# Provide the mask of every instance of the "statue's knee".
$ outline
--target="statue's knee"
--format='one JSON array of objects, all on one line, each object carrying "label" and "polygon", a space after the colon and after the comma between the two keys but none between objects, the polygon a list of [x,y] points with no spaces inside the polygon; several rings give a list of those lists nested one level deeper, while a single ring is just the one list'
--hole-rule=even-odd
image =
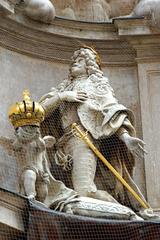
[{"label": "statue's knee", "polygon": [[36,173],[32,170],[27,169],[26,171],[25,169],[24,176],[24,181],[28,180],[29,181],[36,181]]}]

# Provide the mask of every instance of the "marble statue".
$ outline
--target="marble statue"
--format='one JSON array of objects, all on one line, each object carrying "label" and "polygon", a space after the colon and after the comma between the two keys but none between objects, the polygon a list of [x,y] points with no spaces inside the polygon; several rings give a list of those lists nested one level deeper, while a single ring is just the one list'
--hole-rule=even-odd
[{"label": "marble statue", "polygon": [[56,8],[56,11],[58,16],[62,16],[66,18],[77,20],[96,22],[108,21],[110,14],[110,7],[106,0],[89,0],[85,1],[81,0],[52,0]]},{"label": "marble statue", "polygon": [[[106,22],[113,18],[124,17],[135,17],[146,16],[151,17],[151,26],[159,27],[160,20],[159,16],[160,8],[160,0],[122,0],[124,1],[118,0],[90,0],[86,1],[78,0],[64,0],[66,1],[58,0],[9,0],[10,4],[17,7],[21,11],[26,15],[32,19],[45,23],[51,23],[54,19],[57,12],[57,16],[61,16],[69,19],[86,21],[91,22]],[[54,12],[56,7],[56,13]]]},{"label": "marble statue", "polygon": [[105,191],[97,189],[95,182],[95,177],[97,162],[97,158],[89,147],[80,139],[75,136],[72,132],[71,125],[75,122],[79,124],[83,130],[88,132],[88,137],[102,150],[104,155],[109,151],[109,155],[110,161],[114,167],[124,178],[135,191],[144,199],[142,194],[133,180],[134,159],[138,157],[141,161],[145,152],[144,146],[145,144],[142,140],[136,137],[135,129],[132,123],[134,117],[131,111],[121,104],[117,100],[107,77],[104,77],[100,64],[100,59],[98,54],[91,47],[83,47],[73,53],[72,62],[68,79],[63,82],[56,88],[52,88],[50,92],[46,94],[41,98],[40,102],[49,118],[51,116],[56,119],[54,112],[57,108],[61,117],[62,129],[61,135],[57,141],[56,163],[63,167],[66,171],[71,168],[72,172],[72,181],[74,189],[80,196],[93,198],[116,203],[119,202],[124,205],[130,206],[134,210],[145,214],[143,209],[130,193],[125,190],[121,183],[108,173],[103,165],[101,168],[102,175],[107,178]]},{"label": "marble statue", "polygon": [[154,26],[159,27],[160,17],[159,19],[160,5],[160,0],[104,0],[89,0],[85,1],[79,0],[64,0],[66,1],[60,0],[52,0],[56,8],[57,14],[59,16],[60,16],[71,19],[78,20],[96,22],[105,22],[109,20],[110,19],[124,16],[127,17],[133,17],[147,16],[152,17],[152,26]]},{"label": "marble statue", "polygon": [[131,16],[136,16],[134,17],[138,16],[138,17],[142,16],[146,16],[151,17],[151,25],[159,28],[160,24],[160,0],[140,0],[133,10],[131,14]]},{"label": "marble statue", "polygon": [[[159,19],[160,5],[160,0],[100,0],[90,0],[86,1],[78,0],[64,0],[66,1],[58,0],[8,0],[12,7],[10,12],[6,11],[8,14],[14,11],[14,6],[24,13],[26,15],[32,19],[45,23],[51,23],[54,19],[57,12],[57,16],[61,16],[69,19],[86,21],[91,22],[106,22],[113,18],[125,17],[139,17],[144,16],[151,17],[151,26],[155,26],[159,29],[160,17]],[[56,7],[56,13],[54,12]]]},{"label": "marble statue", "polygon": [[151,26],[154,27],[159,28],[160,23],[160,19],[159,15],[160,11],[160,0],[126,0],[122,1],[118,0],[109,0],[109,2],[111,9],[111,13],[110,17],[113,18],[117,18],[121,17],[125,18],[136,17],[142,17],[142,16],[151,18]]},{"label": "marble statue", "polygon": [[110,18],[112,18],[126,15],[130,14],[133,10],[134,8],[137,4],[139,0],[122,0],[124,1],[120,0],[106,0],[108,3],[111,9]]},{"label": "marble statue", "polygon": [[66,187],[62,182],[55,179],[50,172],[48,164],[46,148],[51,148],[55,143],[55,138],[52,136],[46,136],[42,138],[40,132],[40,124],[43,120],[44,115],[44,111],[40,104],[31,101],[29,95],[29,91],[24,91],[24,95],[23,102],[18,102],[10,108],[9,115],[11,122],[15,128],[15,133],[16,139],[13,144],[15,150],[17,151],[21,149],[25,150],[25,154],[21,158],[21,166],[22,166],[20,178],[20,193],[26,196],[31,201],[35,201],[38,205],[71,214],[94,217],[109,219],[138,220],[144,220],[137,215],[130,209],[117,203],[106,202],[90,198],[81,197],[73,190]]},{"label": "marble statue", "polygon": [[25,15],[26,15],[32,19],[35,20],[46,23],[50,23],[54,20],[55,16],[55,10],[54,6],[51,2],[50,0],[22,0],[24,1],[20,1],[19,6],[21,5]]}]

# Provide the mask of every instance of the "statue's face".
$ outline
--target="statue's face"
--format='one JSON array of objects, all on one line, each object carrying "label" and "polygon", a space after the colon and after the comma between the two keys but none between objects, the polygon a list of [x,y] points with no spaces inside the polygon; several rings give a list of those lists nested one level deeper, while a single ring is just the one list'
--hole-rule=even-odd
[{"label": "statue's face", "polygon": [[82,75],[87,74],[87,69],[85,59],[82,57],[77,57],[77,58],[72,65],[70,71],[71,71],[71,75],[74,77],[76,77]]},{"label": "statue's face", "polygon": [[18,130],[17,128],[15,134],[19,141],[24,142],[28,142],[38,139],[38,138],[40,135],[40,131],[38,127],[34,126],[21,126],[23,127],[19,127]]}]

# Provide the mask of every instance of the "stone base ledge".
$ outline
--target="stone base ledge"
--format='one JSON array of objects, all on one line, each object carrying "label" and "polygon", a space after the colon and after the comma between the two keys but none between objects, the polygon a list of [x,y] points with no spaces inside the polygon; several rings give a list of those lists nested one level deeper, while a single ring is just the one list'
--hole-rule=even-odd
[{"label": "stone base ledge", "polygon": [[[27,222],[28,217],[28,213],[27,209],[28,209],[27,199],[21,197],[20,195],[16,194],[15,194],[4,189],[0,188],[0,236],[6,237],[7,240],[8,239],[7,236],[11,235],[14,236],[14,235],[19,236],[25,233],[25,225]],[[25,221],[26,218],[26,223]]]}]

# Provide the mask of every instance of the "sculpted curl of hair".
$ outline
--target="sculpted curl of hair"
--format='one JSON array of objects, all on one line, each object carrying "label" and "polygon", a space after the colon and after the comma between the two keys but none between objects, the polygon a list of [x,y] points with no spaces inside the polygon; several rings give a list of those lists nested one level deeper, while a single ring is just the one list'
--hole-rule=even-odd
[{"label": "sculpted curl of hair", "polygon": [[[72,63],[74,63],[76,61],[77,57],[81,57],[85,59],[88,76],[89,77],[91,77],[92,82],[96,82],[105,81],[105,83],[112,92],[114,95],[114,92],[111,86],[110,86],[108,78],[104,76],[103,72],[101,70],[99,65],[96,60],[96,53],[95,53],[91,50],[87,48],[80,48],[79,50],[75,51],[72,57]],[[70,73],[67,79],[65,79],[62,83],[61,82],[57,88],[60,91],[68,90],[72,90],[73,79],[71,71],[71,67],[70,69]]]},{"label": "sculpted curl of hair", "polygon": [[98,77],[103,77],[103,72],[101,71],[99,66],[96,61],[97,56],[96,55],[92,50],[85,48],[80,48],[79,50],[75,51],[73,56],[72,59],[73,63],[75,61],[77,57],[81,57],[85,59],[87,70],[87,72],[89,76],[93,74],[94,74]]}]

